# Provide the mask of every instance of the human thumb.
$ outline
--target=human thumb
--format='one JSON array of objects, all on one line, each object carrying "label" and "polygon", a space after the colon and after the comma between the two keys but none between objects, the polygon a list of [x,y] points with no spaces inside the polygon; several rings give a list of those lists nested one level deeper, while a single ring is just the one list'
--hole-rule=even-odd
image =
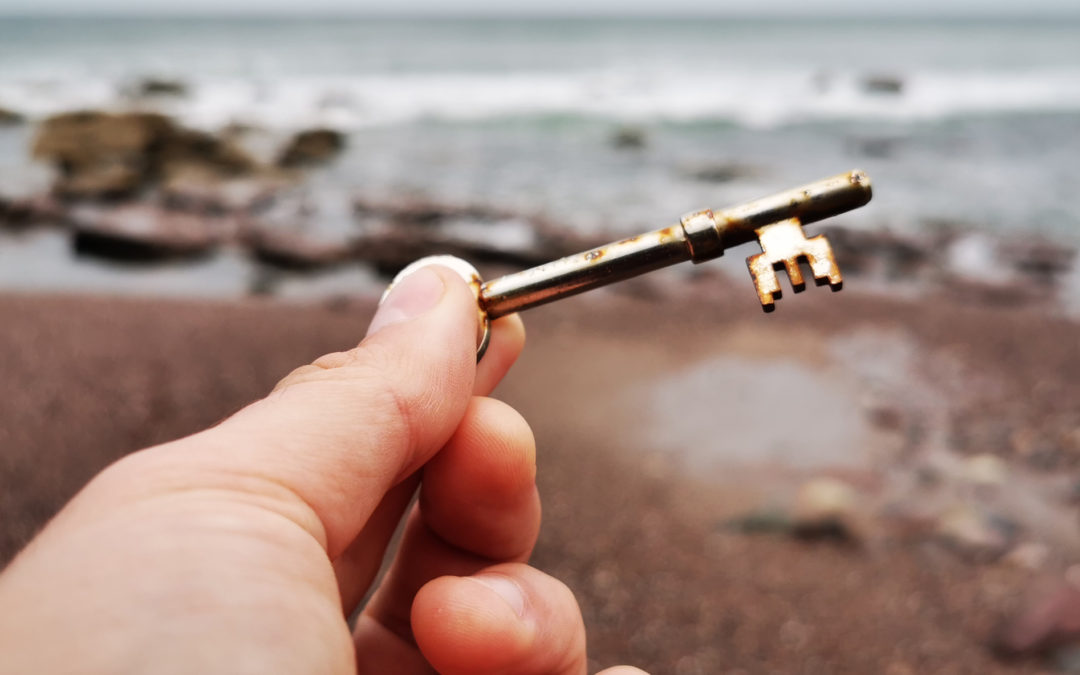
[{"label": "human thumb", "polygon": [[396,283],[381,303],[361,344],[350,351],[328,354],[292,372],[268,395],[202,435],[214,449],[211,460],[217,470],[267,480],[294,493],[315,513],[323,532],[317,533],[333,558],[355,538],[385,493],[439,450],[458,426],[470,398],[475,374],[477,322],[476,298],[458,274],[442,266],[422,267]]}]

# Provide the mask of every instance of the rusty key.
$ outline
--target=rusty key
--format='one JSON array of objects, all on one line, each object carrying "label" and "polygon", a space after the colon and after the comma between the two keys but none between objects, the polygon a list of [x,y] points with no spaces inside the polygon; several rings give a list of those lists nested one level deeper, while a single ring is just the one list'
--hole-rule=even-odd
[{"label": "rusty key", "polygon": [[817,282],[839,291],[843,280],[825,236],[806,238],[801,225],[819,221],[865,205],[872,197],[871,181],[865,173],[856,170],[720,211],[705,210],[686,214],[678,224],[629,238],[483,283],[476,270],[456,259],[438,256],[417,261],[398,274],[398,279],[419,266],[433,262],[449,264],[471,281],[476,291],[483,330],[478,359],[487,347],[490,320],[687,260],[698,263],[721,256],[726,249],[757,239],[763,251],[746,260],[764,311],[771,311],[781,293],[775,270],[785,267],[796,293],[806,287],[798,262],[806,259]]}]

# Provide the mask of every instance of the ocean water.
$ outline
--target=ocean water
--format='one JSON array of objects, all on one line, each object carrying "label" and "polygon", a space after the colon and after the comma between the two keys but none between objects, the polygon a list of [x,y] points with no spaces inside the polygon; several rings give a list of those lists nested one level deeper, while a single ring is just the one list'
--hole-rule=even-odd
[{"label": "ocean water", "polygon": [[[327,124],[350,133],[349,152],[312,179],[337,195],[419,194],[438,199],[477,201],[543,215],[576,228],[620,232],[662,226],[693,209],[724,206],[856,167],[868,170],[876,186],[872,205],[842,218],[847,226],[919,232],[947,223],[1012,236],[1036,234],[1073,245],[1080,238],[1080,19],[1040,20],[518,19],[22,19],[0,18],[0,104],[36,119],[65,109],[123,107],[125,89],[143,77],[175,78],[188,84],[189,95],[157,104],[190,125],[213,130],[235,122],[254,125],[278,141],[297,128]],[[40,189],[49,175],[26,161],[33,126],[0,129],[0,193]],[[644,133],[645,146],[635,151],[613,147],[612,136],[628,125]],[[736,178],[721,182],[700,180],[701,169],[739,166]]]}]

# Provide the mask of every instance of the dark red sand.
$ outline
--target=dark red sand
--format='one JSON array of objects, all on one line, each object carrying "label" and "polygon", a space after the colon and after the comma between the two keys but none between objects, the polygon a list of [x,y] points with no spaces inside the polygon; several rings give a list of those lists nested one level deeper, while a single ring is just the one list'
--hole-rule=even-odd
[{"label": "dark red sand", "polygon": [[[1000,420],[1053,439],[1075,424],[1080,376],[1080,327],[1016,310],[993,310],[819,293],[784,300],[774,317],[720,291],[695,304],[678,302],[660,290],[667,304],[623,296],[568,301],[527,315],[531,344],[498,395],[522,410],[537,434],[545,524],[534,562],[568,582],[583,604],[595,667],[627,662],[659,673],[968,673],[1033,672],[1035,663],[1000,663],[986,646],[995,625],[1033,581],[1033,574],[1002,564],[973,565],[933,545],[896,543],[863,547],[732,533],[717,525],[738,494],[718,494],[706,476],[688,477],[650,455],[634,430],[641,412],[624,408],[611,396],[715,351],[716,336],[742,328],[770,331],[773,340],[790,336],[792,350],[803,333],[841,334],[870,326],[900,331],[928,352],[949,354],[970,369],[993,371],[1005,385],[976,390],[960,408],[956,446],[1044,464],[1047,471],[1076,472],[1077,454],[1059,443],[1035,459],[1012,457]],[[293,367],[328,351],[349,347],[362,335],[372,305],[298,306],[271,302],[213,303],[7,295],[0,297],[0,558],[5,563],[88,478],[116,456],[208,426],[264,392]]]}]

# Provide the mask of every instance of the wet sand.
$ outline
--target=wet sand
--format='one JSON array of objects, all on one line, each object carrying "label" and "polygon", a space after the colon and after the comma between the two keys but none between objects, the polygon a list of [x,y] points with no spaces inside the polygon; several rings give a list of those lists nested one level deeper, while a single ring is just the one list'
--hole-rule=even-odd
[{"label": "wet sand", "polygon": [[[521,410],[537,434],[545,522],[534,563],[564,579],[576,591],[586,616],[594,667],[627,661],[659,673],[1031,672],[1036,662],[1000,662],[987,647],[996,625],[1041,579],[1057,574],[1080,553],[1070,490],[1080,468],[1080,325],[1031,311],[967,307],[940,299],[915,302],[817,290],[780,301],[776,314],[764,317],[748,296],[708,274],[688,284],[629,284],[529,312],[527,351],[497,394]],[[295,365],[356,342],[373,310],[370,301],[317,306],[265,301],[218,303],[0,294],[0,561],[5,561],[94,473],[118,455],[208,426],[267,390]],[[1050,549],[1047,561],[1033,570],[1001,560],[973,560],[910,530],[918,518],[889,519],[877,514],[970,497],[963,482],[964,458],[975,453],[1001,457],[1008,472],[1002,484],[976,497],[1016,521],[1021,541],[1037,541]],[[809,541],[780,534],[747,535],[724,524],[764,506],[786,508],[803,480],[824,475],[841,477],[856,488],[865,512],[875,514],[855,542]]]}]

